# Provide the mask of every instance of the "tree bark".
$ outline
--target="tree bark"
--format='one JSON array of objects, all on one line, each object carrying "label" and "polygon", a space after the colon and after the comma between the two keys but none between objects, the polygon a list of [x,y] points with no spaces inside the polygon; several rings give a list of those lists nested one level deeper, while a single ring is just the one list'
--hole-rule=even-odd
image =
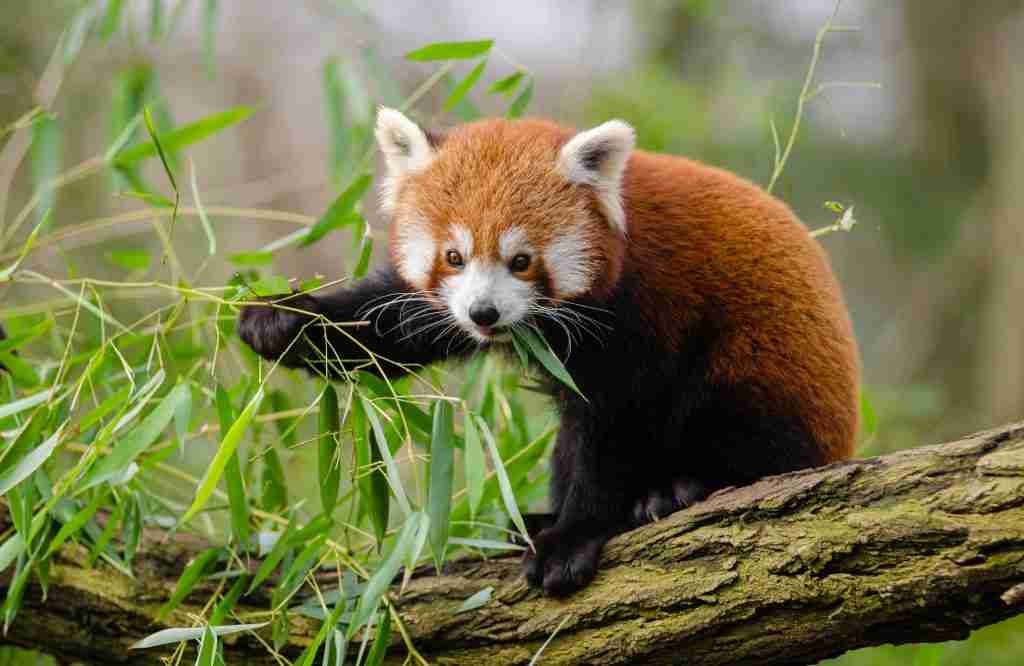
[{"label": "tree bark", "polygon": [[[944,444],[763,479],[750,486],[723,491],[687,510],[614,539],[606,548],[595,583],[565,601],[546,598],[524,585],[515,558],[453,560],[440,577],[425,569],[417,573],[403,592],[392,591],[413,644],[433,664],[525,664],[557,628],[561,629],[544,651],[543,664],[805,664],[868,645],[961,639],[974,629],[1024,612],[1024,422]],[[83,567],[84,549],[66,545],[54,560],[47,600],[33,584],[6,640],[68,658],[99,663],[156,664],[165,650],[128,651],[130,643],[163,627],[195,624],[211,589],[199,590],[164,622],[154,620],[187,560],[202,544],[178,536],[174,541],[149,539],[132,580],[102,565],[93,570]],[[226,638],[228,663],[275,663],[264,645],[252,634]],[[314,622],[296,617],[286,655],[298,653],[317,629]],[[455,613],[462,601],[489,585],[495,589],[490,601],[476,610]],[[396,631],[387,663],[401,663],[406,655]],[[243,599],[239,612],[262,610],[258,599]]]}]

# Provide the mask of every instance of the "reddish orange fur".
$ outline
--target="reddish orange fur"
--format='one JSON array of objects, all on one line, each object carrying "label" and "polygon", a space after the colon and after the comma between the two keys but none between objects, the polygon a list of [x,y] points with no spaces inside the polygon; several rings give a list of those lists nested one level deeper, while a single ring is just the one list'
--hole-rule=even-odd
[{"label": "reddish orange fur", "polygon": [[[571,184],[554,169],[559,151],[574,131],[546,121],[488,120],[455,128],[444,138],[434,162],[422,172],[410,176],[398,191],[399,209],[417,210],[431,222],[437,239],[445,239],[449,224],[457,221],[473,231],[474,241],[496,256],[498,234],[513,224],[526,227],[530,243],[542,249],[571,220],[584,219],[597,248],[593,261],[602,268],[592,290],[595,295],[606,294],[626,272],[639,281],[636,314],[665,340],[681,342],[695,321],[711,322],[718,333],[711,363],[712,380],[751,392],[759,405],[798,405],[830,461],[845,458],[853,453],[858,425],[859,360],[849,317],[825,253],[785,204],[735,174],[682,158],[634,150],[622,184],[628,234],[625,239],[604,220],[592,189]],[[450,269],[438,258],[432,279],[434,285]],[[543,282],[545,268],[539,264],[527,278]]]}]

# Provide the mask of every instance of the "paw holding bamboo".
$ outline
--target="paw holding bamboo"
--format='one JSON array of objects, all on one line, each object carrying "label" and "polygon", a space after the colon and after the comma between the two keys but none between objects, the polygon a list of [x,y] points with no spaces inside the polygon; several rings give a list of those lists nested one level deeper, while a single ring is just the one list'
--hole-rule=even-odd
[{"label": "paw holding bamboo", "polygon": [[486,120],[430,135],[397,111],[381,109],[375,132],[387,165],[381,205],[391,220],[391,261],[373,276],[331,294],[286,297],[307,314],[263,305],[244,308],[239,326],[242,338],[264,357],[336,376],[356,366],[395,377],[417,366],[501,347],[528,328],[543,338],[571,375],[572,389],[542,362],[562,418],[551,464],[550,519],[522,564],[527,581],[553,595],[566,595],[587,584],[597,573],[601,547],[610,537],[697,501],[719,488],[749,483],[761,477],[845,458],[851,453],[857,430],[859,365],[848,314],[824,253],[784,204],[733,174],[686,159],[634,150],[633,129],[617,120],[580,133],[543,120]]}]

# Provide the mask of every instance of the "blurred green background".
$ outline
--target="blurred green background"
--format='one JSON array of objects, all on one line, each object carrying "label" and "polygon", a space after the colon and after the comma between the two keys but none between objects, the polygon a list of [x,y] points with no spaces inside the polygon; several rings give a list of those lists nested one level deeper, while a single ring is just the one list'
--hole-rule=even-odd
[{"label": "blurred green background", "polygon": [[[679,153],[721,165],[765,185],[773,167],[772,121],[786,139],[816,34],[835,6],[827,0],[732,1],[560,2],[556,0],[396,2],[224,0],[218,3],[125,0],[127,24],[103,40],[105,1],[17,0],[0,5],[0,127],[6,126],[55,91],[55,80],[40,79],[63,32],[65,48],[83,47],[65,71],[52,107],[55,117],[32,128],[31,167],[14,173],[0,163],[0,179],[14,179],[9,201],[0,201],[0,215],[14,215],[39,182],[102,152],[126,121],[117,114],[127,96],[151,102],[167,126],[239,104],[254,104],[259,111],[244,124],[191,151],[203,181],[203,203],[319,214],[337,193],[352,146],[333,144],[330,123],[367,121],[374,103],[394,103],[412,91],[432,70],[405,60],[402,54],[429,41],[495,38],[496,49],[482,83],[525,69],[534,83],[531,112],[583,127],[617,116],[635,125],[643,148]],[[791,157],[775,191],[814,229],[836,221],[824,202],[854,206],[859,225],[850,233],[823,238],[845,291],[861,345],[871,423],[860,454],[871,455],[945,439],[1022,417],[1024,407],[1024,260],[1024,14],[1023,3],[1005,0],[968,3],[956,0],[845,0],[836,21],[846,29],[827,35],[815,79],[827,86],[811,100]],[[1024,620],[978,631],[966,642],[937,646],[879,648],[851,653],[832,664],[1024,664]],[[109,260],[111,249],[158,246],[147,224],[79,237],[33,257],[41,273],[124,276]],[[54,202],[56,227],[138,208],[138,202],[110,194],[124,187],[95,178],[62,189]],[[274,272],[300,278],[349,272],[350,248],[335,241],[307,250],[287,249],[275,255]],[[475,94],[452,113],[443,113],[444,90],[430,91],[413,109],[418,120],[441,127],[481,114],[503,113],[508,100]],[[277,228],[234,221],[217,233],[235,252],[257,248],[282,235]],[[182,223],[175,242],[196,269],[204,240],[196,225]],[[330,109],[322,93],[332,71],[344,72],[345,109]],[[3,285],[0,302],[29,309],[42,292]],[[204,281],[227,280],[233,268],[228,264],[205,267]],[[218,5],[215,25],[202,20],[209,4]],[[366,215],[377,229],[383,225],[370,202]],[[455,68],[453,82],[468,73],[471,64]],[[16,657],[0,648],[0,665]]]}]

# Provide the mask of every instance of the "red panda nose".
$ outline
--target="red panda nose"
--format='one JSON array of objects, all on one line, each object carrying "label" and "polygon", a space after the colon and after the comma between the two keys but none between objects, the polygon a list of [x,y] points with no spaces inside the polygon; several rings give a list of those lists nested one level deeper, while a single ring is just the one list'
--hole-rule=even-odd
[{"label": "red panda nose", "polygon": [[500,314],[497,308],[491,302],[474,302],[469,309],[469,318],[476,324],[480,326],[492,326],[499,320]]}]

